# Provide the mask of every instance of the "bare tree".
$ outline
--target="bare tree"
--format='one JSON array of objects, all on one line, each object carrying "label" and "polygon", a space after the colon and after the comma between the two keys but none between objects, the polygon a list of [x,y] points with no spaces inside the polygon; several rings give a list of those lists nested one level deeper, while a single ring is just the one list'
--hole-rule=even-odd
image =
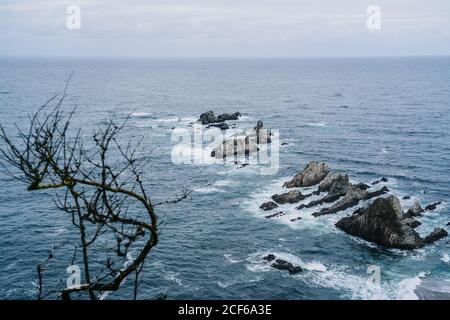
[{"label": "bare tree", "polygon": [[[17,127],[18,139],[11,139],[4,128],[0,124],[0,164],[6,173],[27,184],[29,191],[46,190],[54,190],[54,201],[57,207],[65,213],[76,231],[78,244],[73,245],[72,264],[80,263],[83,273],[82,283],[68,287],[63,283],[56,284],[56,288],[44,290],[43,273],[46,264],[53,258],[56,247],[51,250],[47,259],[37,267],[38,277],[38,299],[43,299],[53,294],[62,299],[69,299],[76,293],[78,298],[84,295],[93,300],[98,299],[106,292],[117,291],[126,278],[134,273],[134,284],[133,297],[137,298],[139,280],[146,258],[151,250],[158,242],[158,218],[153,205],[146,191],[142,180],[145,157],[138,157],[137,152],[142,140],[135,144],[121,142],[119,135],[127,120],[118,125],[112,117],[85,144],[81,130],[71,131],[70,126],[74,111],[67,113],[63,112],[63,103],[66,96],[67,87],[62,96],[55,96],[47,102],[31,117],[29,129],[24,131]],[[190,192],[185,190],[179,198],[165,203],[174,203],[186,198]]]}]

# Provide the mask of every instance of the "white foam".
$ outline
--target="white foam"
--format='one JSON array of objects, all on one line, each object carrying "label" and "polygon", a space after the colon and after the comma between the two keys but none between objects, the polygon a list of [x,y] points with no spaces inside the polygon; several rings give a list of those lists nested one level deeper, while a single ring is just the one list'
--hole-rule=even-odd
[{"label": "white foam", "polygon": [[441,260],[446,263],[450,262],[450,258],[448,254],[445,252],[443,252]]},{"label": "white foam", "polygon": [[306,125],[316,127],[323,127],[327,126],[327,123],[323,121],[319,121],[321,122],[310,122],[306,123]]},{"label": "white foam", "polygon": [[215,187],[211,186],[207,187],[203,187],[195,188],[194,191],[200,193],[211,193],[220,192],[224,192],[224,191]]},{"label": "white foam", "polygon": [[237,260],[233,258],[232,254],[224,254],[225,259],[230,263],[232,264],[242,262],[242,260]]},{"label": "white foam", "polygon": [[217,180],[213,185],[217,187],[234,186],[239,184],[239,182],[235,180],[227,179],[223,179],[225,180]]},{"label": "white foam", "polygon": [[134,117],[147,117],[152,116],[152,113],[146,112],[135,112],[131,113],[131,116]]}]

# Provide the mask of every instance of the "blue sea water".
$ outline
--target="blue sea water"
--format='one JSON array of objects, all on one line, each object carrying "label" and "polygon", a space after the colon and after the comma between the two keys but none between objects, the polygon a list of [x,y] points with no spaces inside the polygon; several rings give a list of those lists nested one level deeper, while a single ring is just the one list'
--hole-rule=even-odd
[{"label": "blue sea water", "polygon": [[[282,190],[281,185],[312,160],[326,161],[332,169],[346,171],[352,180],[369,183],[384,176],[390,180],[386,185],[399,197],[410,195],[411,200],[401,200],[405,210],[417,199],[423,205],[436,201],[443,201],[436,211],[427,213],[420,220],[423,224],[416,230],[424,236],[436,226],[443,227],[450,221],[449,205],[450,197],[450,57],[422,58],[320,59],[213,59],[157,60],[10,58],[0,58],[0,123],[12,133],[16,124],[21,127],[27,126],[27,116],[54,94],[61,92],[70,73],[74,71],[66,104],[68,109],[78,106],[72,126],[81,127],[87,136],[110,115],[121,117],[132,114],[123,134],[131,140],[144,136],[141,152],[152,159],[145,175],[146,187],[155,202],[175,198],[184,187],[195,190],[187,200],[157,208],[162,221],[160,242],[147,259],[139,298],[152,298],[164,294],[173,299],[384,299],[450,298],[449,240],[445,239],[425,248],[411,251],[388,250],[350,236],[336,229],[333,223],[352,211],[318,218],[311,218],[308,211],[299,213],[290,205],[281,208],[289,215],[276,219],[266,219],[258,207],[273,194]],[[50,248],[69,237],[70,220],[54,207],[50,193],[29,193],[23,184],[0,173],[0,299],[35,299],[36,265],[44,260]],[[281,142],[288,142],[280,148],[280,168],[276,175],[261,175],[254,165],[239,169],[233,163],[202,166],[173,164],[171,134],[173,128],[185,128],[208,109],[217,113],[240,111],[244,117],[235,123],[240,127],[252,127],[261,119],[268,128],[279,129]],[[303,267],[305,272],[295,275],[273,269],[263,263],[262,256],[273,253]],[[381,290],[368,286],[368,266],[380,267]],[[123,289],[106,297],[121,299],[130,297],[130,284],[125,282]],[[49,270],[45,280],[57,282],[65,270]],[[292,223],[289,219],[300,215],[302,219]]]}]

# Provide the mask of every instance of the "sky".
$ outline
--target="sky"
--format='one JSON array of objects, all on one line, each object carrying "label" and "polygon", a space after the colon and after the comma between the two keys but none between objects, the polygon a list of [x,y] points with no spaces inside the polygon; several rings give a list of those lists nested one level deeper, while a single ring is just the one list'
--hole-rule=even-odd
[{"label": "sky", "polygon": [[[295,0],[75,0],[0,0],[0,56],[57,56],[106,57],[330,57],[450,55],[450,1],[446,0]],[[380,28],[374,29],[367,26],[368,15],[367,8],[375,4],[380,10]],[[72,10],[67,11],[70,5],[80,9],[79,20]],[[81,21],[78,30],[76,21]]]}]

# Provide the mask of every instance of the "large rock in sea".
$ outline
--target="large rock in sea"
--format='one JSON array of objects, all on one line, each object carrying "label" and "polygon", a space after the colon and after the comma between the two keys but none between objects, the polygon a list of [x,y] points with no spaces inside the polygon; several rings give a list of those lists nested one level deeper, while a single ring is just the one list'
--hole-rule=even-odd
[{"label": "large rock in sea", "polygon": [[305,197],[300,191],[296,190],[292,191],[290,191],[286,193],[280,194],[276,194],[272,196],[272,200],[276,202],[277,204],[281,204],[292,203],[290,204],[296,203],[304,199]]},{"label": "large rock in sea", "polygon": [[357,236],[374,243],[391,248],[406,249],[413,249],[422,247],[426,244],[432,243],[447,235],[444,229],[438,229],[424,239],[414,230],[414,223],[410,223],[412,219],[405,216],[401,207],[399,199],[393,196],[386,198],[378,198],[367,208],[351,216],[343,218],[335,224],[338,228],[352,235]]},{"label": "large rock in sea", "polygon": [[421,206],[419,203],[420,202],[415,201],[410,209],[406,212],[406,216],[411,217],[416,217],[421,216],[421,213],[425,211]]},{"label": "large rock in sea", "polygon": [[296,175],[289,181],[285,182],[283,186],[288,188],[299,187],[309,187],[315,185],[319,183],[326,177],[330,170],[326,164],[322,162],[311,161],[303,170]]},{"label": "large rock in sea", "polygon": [[326,176],[319,184],[319,191],[322,192],[328,192],[331,194],[341,193],[342,191],[347,189],[350,184],[348,175],[338,172],[329,172]]},{"label": "large rock in sea", "polygon": [[239,112],[231,113],[225,113],[220,115],[216,117],[213,111],[209,111],[200,115],[200,117],[199,121],[204,125],[215,123],[221,123],[230,120],[238,120],[241,115]]}]

